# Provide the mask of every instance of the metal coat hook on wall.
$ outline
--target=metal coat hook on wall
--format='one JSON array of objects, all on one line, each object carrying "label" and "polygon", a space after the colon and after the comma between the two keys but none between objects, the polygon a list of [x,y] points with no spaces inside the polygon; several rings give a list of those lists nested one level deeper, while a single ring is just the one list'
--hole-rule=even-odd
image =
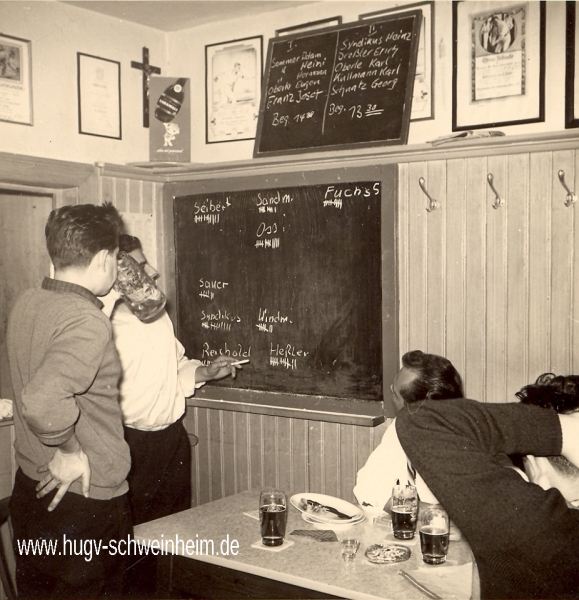
[{"label": "metal coat hook on wall", "polygon": [[568,207],[577,202],[577,197],[574,192],[571,191],[567,185],[564,178],[565,174],[564,170],[558,170],[558,176],[561,183],[567,192],[567,198],[566,196],[565,206]]},{"label": "metal coat hook on wall", "polygon": [[501,197],[495,188],[493,183],[494,179],[492,173],[488,173],[487,177],[487,181],[496,198],[492,205],[493,208],[496,209],[505,204],[505,199]]},{"label": "metal coat hook on wall", "polygon": [[440,205],[438,201],[431,197],[425,187],[425,181],[423,177],[419,177],[419,184],[422,190],[427,197],[429,201],[426,208],[427,211],[430,212],[440,207]]}]

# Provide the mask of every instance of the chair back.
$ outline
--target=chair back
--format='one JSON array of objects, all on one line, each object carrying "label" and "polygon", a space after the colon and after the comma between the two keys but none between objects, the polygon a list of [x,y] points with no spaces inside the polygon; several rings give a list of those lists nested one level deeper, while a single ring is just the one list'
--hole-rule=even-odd
[{"label": "chair back", "polygon": [[11,524],[9,520],[10,513],[9,510],[10,496],[0,500],[0,579],[6,598],[10,600],[17,598],[15,577],[14,572],[14,557],[12,543],[12,535]]}]

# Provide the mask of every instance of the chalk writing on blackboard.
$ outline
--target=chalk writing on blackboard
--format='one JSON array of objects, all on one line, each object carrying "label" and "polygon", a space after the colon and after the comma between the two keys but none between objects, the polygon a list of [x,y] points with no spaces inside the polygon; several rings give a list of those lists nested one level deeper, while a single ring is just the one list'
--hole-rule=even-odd
[{"label": "chalk writing on blackboard", "polygon": [[[214,385],[253,390],[368,400],[382,400],[381,269],[381,182],[369,181],[190,195],[175,198],[174,212],[177,265],[177,330],[188,355],[208,362],[222,355],[251,360],[234,381],[228,377]],[[201,217],[214,214],[219,220],[210,221]]]},{"label": "chalk writing on blackboard", "polygon": [[411,106],[411,100],[421,19],[421,11],[409,11],[402,16],[394,15],[319,31],[270,39],[266,64],[265,85],[263,89],[254,156],[352,145],[403,144],[407,139]]}]

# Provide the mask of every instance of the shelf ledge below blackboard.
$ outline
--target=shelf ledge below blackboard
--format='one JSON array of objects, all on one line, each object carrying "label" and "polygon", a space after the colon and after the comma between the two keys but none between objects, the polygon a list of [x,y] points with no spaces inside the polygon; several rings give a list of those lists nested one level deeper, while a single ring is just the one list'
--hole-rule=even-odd
[{"label": "shelf ledge below blackboard", "polygon": [[384,422],[383,403],[378,401],[374,402],[358,401],[324,397],[272,393],[212,386],[207,386],[196,391],[195,396],[187,399],[188,406],[246,413],[251,413],[336,423],[374,427]]}]

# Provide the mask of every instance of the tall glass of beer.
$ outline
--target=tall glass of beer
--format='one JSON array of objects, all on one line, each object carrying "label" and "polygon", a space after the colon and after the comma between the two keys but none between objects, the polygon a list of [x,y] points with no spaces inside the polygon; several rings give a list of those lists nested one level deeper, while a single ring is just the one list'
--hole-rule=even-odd
[{"label": "tall glass of beer", "polygon": [[401,539],[410,539],[414,537],[416,528],[418,509],[418,499],[416,487],[408,482],[406,485],[400,485],[398,481],[393,489],[392,494],[391,508],[392,514],[392,529],[394,537]]},{"label": "tall glass of beer", "polygon": [[423,561],[428,564],[440,564],[445,562],[449,544],[449,538],[450,528],[448,515],[441,505],[435,504],[421,510],[419,522],[419,531]]},{"label": "tall glass of beer", "polygon": [[279,546],[283,544],[286,529],[287,517],[287,501],[285,491],[274,489],[263,489],[260,494],[260,519],[262,544],[266,546]]}]

